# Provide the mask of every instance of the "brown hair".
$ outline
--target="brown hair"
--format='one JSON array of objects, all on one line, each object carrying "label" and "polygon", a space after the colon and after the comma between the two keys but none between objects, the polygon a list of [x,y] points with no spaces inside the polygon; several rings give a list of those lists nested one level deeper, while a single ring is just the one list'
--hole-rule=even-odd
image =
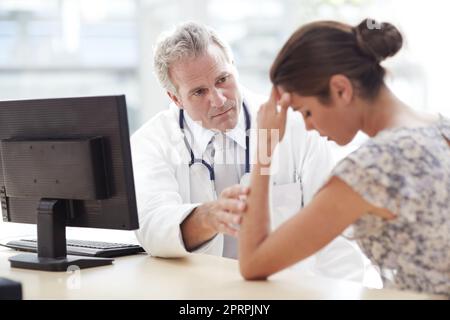
[{"label": "brown hair", "polygon": [[329,80],[332,75],[341,74],[349,78],[358,91],[359,95],[367,99],[375,97],[384,82],[385,69],[380,65],[381,60],[396,54],[402,46],[402,36],[396,27],[389,23],[378,23],[371,19],[365,19],[356,27],[333,21],[323,21],[307,24],[297,30],[284,45],[276,58],[270,70],[270,77],[273,84],[282,86],[285,90],[307,96],[316,96],[322,101],[326,103],[329,97]]}]

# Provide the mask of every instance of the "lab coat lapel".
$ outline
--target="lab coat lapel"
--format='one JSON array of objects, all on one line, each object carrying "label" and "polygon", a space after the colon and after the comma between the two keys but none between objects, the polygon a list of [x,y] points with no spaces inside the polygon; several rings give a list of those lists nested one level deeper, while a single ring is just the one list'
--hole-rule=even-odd
[{"label": "lab coat lapel", "polygon": [[199,164],[194,165],[190,170],[189,165],[191,160],[191,156],[186,146],[184,139],[184,135],[179,126],[179,108],[172,103],[170,107],[174,114],[174,121],[172,123],[171,132],[173,132],[172,140],[175,146],[174,150],[176,154],[174,156],[179,159],[176,171],[179,187],[179,191],[185,203],[202,203],[207,201],[211,201],[215,199],[215,194],[213,194],[209,177],[209,172]]},{"label": "lab coat lapel", "polygon": [[175,104],[171,103],[169,107],[172,112],[173,116],[173,121],[170,122],[171,142],[173,145],[173,154],[171,154],[171,161],[174,161],[176,164],[176,174],[179,187],[179,191],[182,197],[184,203],[190,203],[190,186],[189,169],[190,155],[185,145],[184,140],[184,136],[179,126],[178,118],[179,116],[179,108]]}]

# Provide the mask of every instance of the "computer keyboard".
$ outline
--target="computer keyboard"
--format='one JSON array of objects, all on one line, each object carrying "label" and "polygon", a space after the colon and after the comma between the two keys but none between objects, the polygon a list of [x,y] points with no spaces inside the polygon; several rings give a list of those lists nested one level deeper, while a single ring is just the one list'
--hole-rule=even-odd
[{"label": "computer keyboard", "polygon": [[[117,243],[83,240],[66,240],[67,246],[67,255],[74,255],[111,258],[136,254],[144,252],[144,249],[138,245],[130,244]],[[36,239],[22,239],[20,240],[14,240],[2,245],[17,250],[31,252],[36,252]]]}]

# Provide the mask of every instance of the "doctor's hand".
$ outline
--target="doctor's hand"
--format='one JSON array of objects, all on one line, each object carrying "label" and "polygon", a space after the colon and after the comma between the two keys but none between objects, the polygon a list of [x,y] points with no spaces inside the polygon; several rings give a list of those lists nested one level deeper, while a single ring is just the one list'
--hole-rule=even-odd
[{"label": "doctor's hand", "polygon": [[291,102],[291,95],[287,92],[280,94],[279,90],[275,87],[272,87],[271,95],[268,101],[261,106],[258,112],[257,123],[258,121],[258,148],[261,152],[263,147],[269,157],[270,157],[279,141],[281,141],[284,135],[285,131],[287,112]]},{"label": "doctor's hand", "polygon": [[204,223],[215,231],[237,237],[240,224],[242,220],[242,215],[246,209],[246,204],[245,200],[247,195],[249,192],[249,188],[236,184],[223,190],[217,200],[203,204],[207,207],[207,212],[204,216]]}]

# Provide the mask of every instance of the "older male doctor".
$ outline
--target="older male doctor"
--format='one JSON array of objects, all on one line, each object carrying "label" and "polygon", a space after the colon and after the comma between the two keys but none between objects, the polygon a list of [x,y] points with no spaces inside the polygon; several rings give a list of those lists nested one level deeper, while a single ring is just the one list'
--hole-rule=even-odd
[{"label": "older male doctor", "polygon": [[[241,88],[238,83],[238,75],[228,45],[212,30],[204,25],[188,22],[161,37],[155,49],[154,66],[157,77],[173,102],[168,109],[159,113],[140,128],[131,138],[140,227],[136,234],[141,244],[150,255],[161,257],[181,257],[193,252],[236,258],[239,223],[245,205],[240,199],[243,189],[239,184],[248,177],[255,149],[256,111],[264,100]],[[273,162],[278,164],[271,173],[272,187],[271,192],[273,215],[273,227],[277,226],[310,200],[326,178],[333,164],[326,141],[314,133],[306,132],[302,118],[292,113],[288,117],[288,125],[283,140],[277,147]],[[361,255],[345,238],[338,238],[320,252],[294,267],[330,277],[362,280],[364,269]]]}]

